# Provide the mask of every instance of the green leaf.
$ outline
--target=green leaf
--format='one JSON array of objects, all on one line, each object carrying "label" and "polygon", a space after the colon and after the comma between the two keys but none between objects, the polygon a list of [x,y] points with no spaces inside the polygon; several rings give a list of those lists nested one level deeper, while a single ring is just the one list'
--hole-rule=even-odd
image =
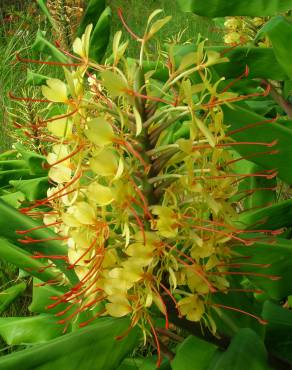
[{"label": "green leaf", "polygon": [[62,325],[56,323],[59,319],[51,315],[38,315],[40,316],[28,317],[18,317],[0,318],[0,334],[4,340],[8,345],[12,345],[31,344],[46,342],[57,337],[61,336],[64,329]]},{"label": "green leaf", "polygon": [[9,288],[5,290],[0,292],[0,314],[9,306],[11,302],[12,302],[20,295],[24,292],[26,288],[26,284],[23,282],[20,283]]},{"label": "green leaf", "polygon": [[171,363],[172,370],[201,370],[214,369],[210,366],[213,361],[214,357],[219,355],[218,347],[212,344],[193,336],[190,336],[180,344],[179,344],[176,351],[176,355],[174,359]]},{"label": "green leaf", "polygon": [[[224,56],[228,58],[230,62],[221,63],[212,67],[220,77],[224,77],[227,79],[236,78],[243,74],[247,65],[249,69],[249,79],[258,78],[281,80],[286,80],[288,77],[285,71],[278,62],[274,52],[273,48],[243,47],[229,48],[225,46],[211,46],[206,48],[206,50],[213,50],[220,53],[224,52]],[[174,47],[174,54],[177,68],[179,65],[183,57],[188,54],[196,51],[197,47],[193,44],[187,44],[189,45],[177,46]]]},{"label": "green leaf", "polygon": [[37,346],[5,356],[0,358],[0,366],[1,370],[13,370],[17,369],[26,370],[50,370],[54,369],[71,370],[89,369],[92,370],[113,370],[117,369],[122,360],[136,346],[137,338],[137,332],[135,329],[130,332],[126,338],[119,342],[114,338],[124,333],[127,329],[129,325],[129,321],[124,319],[108,319],[99,319],[96,324],[90,326],[84,329],[71,333]]},{"label": "green leaf", "polygon": [[55,22],[54,21],[52,17],[51,16],[50,12],[49,12],[47,7],[46,4],[46,0],[36,0],[37,3],[43,12],[47,17],[53,27],[56,28]]},{"label": "green leaf", "polygon": [[26,163],[24,160],[16,159],[12,159],[8,160],[1,160],[0,163],[0,169],[3,170],[11,170],[15,169],[24,168],[26,167]]},{"label": "green leaf", "polygon": [[[274,204],[276,201],[276,193],[275,189],[277,185],[277,181],[276,178],[271,179],[267,179],[262,177],[248,177],[239,183],[238,193],[235,197],[238,201],[241,200],[246,213],[246,209],[257,209],[261,207],[264,207],[268,204]],[[235,169],[236,173],[243,174],[252,174],[262,172],[263,168],[249,161],[245,160],[241,160],[236,163]]]},{"label": "green leaf", "polygon": [[8,262],[13,264],[21,269],[29,271],[30,275],[37,277],[43,281],[51,280],[56,278],[56,274],[48,269],[42,272],[44,263],[38,260],[32,259],[33,256],[24,250],[12,244],[8,241],[6,239],[0,238],[0,257],[4,260]]},{"label": "green leaf", "polygon": [[278,62],[289,77],[292,80],[292,67],[291,63],[292,55],[292,51],[290,47],[287,47],[287,40],[291,38],[292,34],[292,25],[285,17],[281,16],[277,16],[269,21],[260,31],[260,35],[263,34],[268,34],[269,39],[272,43],[273,49]]},{"label": "green leaf", "polygon": [[43,156],[34,152],[28,151],[25,147],[18,143],[15,146],[17,150],[21,155],[23,159],[26,163],[29,168],[32,175],[41,175],[47,174],[47,169],[46,171],[43,167],[44,163],[46,163],[46,158]]},{"label": "green leaf", "polygon": [[189,12],[193,12],[197,14],[202,16],[213,17],[236,16],[259,16],[261,17],[274,15],[278,13],[286,11],[292,8],[292,0],[270,0],[266,1],[260,0],[227,0],[209,0],[206,6],[206,1],[202,0],[178,0],[178,2],[181,7],[183,11]]},{"label": "green leaf", "polygon": [[81,37],[85,31],[87,25],[91,24],[95,25],[104,10],[106,6],[105,0],[89,0],[88,4],[77,31],[77,37]]},{"label": "green leaf", "polygon": [[292,225],[292,199],[286,200],[267,207],[262,208],[245,212],[240,215],[238,222],[239,226],[243,229],[260,229],[265,228],[269,230],[275,230]]},{"label": "green leaf", "polygon": [[[279,300],[292,294],[292,287],[291,283],[292,279],[292,241],[280,238],[277,238],[275,242],[271,243],[267,242],[258,242],[251,246],[247,247],[245,246],[235,247],[234,250],[244,256],[249,256],[248,262],[256,265],[242,265],[239,271],[248,273],[247,277],[254,285],[263,290],[273,299]],[[261,269],[259,265],[263,266]]]},{"label": "green leaf", "polygon": [[54,61],[57,61],[63,63],[69,62],[66,56],[55,46],[49,41],[45,38],[41,30],[38,30],[35,41],[31,47],[32,50],[42,53],[44,53],[52,57]]},{"label": "green leaf", "polygon": [[[1,236],[16,244],[21,245],[23,249],[29,250],[32,253],[39,252],[45,255],[67,255],[67,247],[62,245],[59,241],[54,239],[58,236],[51,230],[46,228],[43,228],[31,231],[28,235],[33,239],[41,241],[30,244],[24,244],[20,241],[24,236],[16,233],[16,231],[23,231],[41,226],[36,221],[24,215],[4,202],[0,198],[0,224]],[[67,265],[61,260],[55,260],[55,264],[68,278],[72,283],[76,283],[78,280],[74,272],[67,269]],[[36,263],[37,261],[31,259],[29,256],[24,267],[30,267],[29,261]],[[39,270],[42,266],[37,265]],[[5,249],[4,252],[3,258],[5,258]],[[25,251],[19,248],[18,249],[23,252]],[[15,262],[11,262],[17,264],[17,258]]]},{"label": "green leaf", "polygon": [[[276,122],[274,123],[262,123],[268,120],[267,119],[247,109],[245,104],[241,103],[242,104],[234,104],[232,108],[225,106],[223,108],[226,125],[230,125],[230,132],[235,140],[239,142],[247,142],[276,143],[271,147],[265,147],[258,145],[239,145],[233,148],[243,156],[253,156],[248,159],[268,170],[274,169],[278,171],[278,176],[283,180],[291,184],[292,182],[292,172],[290,169],[290,163],[292,163],[292,153],[291,149],[292,135],[292,129],[288,128],[283,125]],[[260,154],[270,150],[275,154]],[[246,127],[246,129],[232,133],[233,131],[242,129]]]},{"label": "green leaf", "polygon": [[217,370],[259,370],[265,370],[270,369],[267,363],[267,355],[265,347],[263,343],[257,335],[249,328],[245,328],[240,330],[233,339],[228,349],[219,359],[215,366],[210,369]]},{"label": "green leaf", "polygon": [[22,192],[18,191],[17,192],[11,193],[6,194],[1,196],[0,199],[1,199],[5,202],[11,206],[15,208],[19,208],[20,207],[22,202],[25,200],[25,196]]},{"label": "green leaf", "polygon": [[46,82],[50,77],[37,73],[29,69],[27,71],[27,75],[26,84],[28,85],[41,86],[45,84],[46,84]]},{"label": "green leaf", "polygon": [[33,283],[33,288],[32,301],[29,307],[30,312],[37,313],[55,314],[62,311],[66,308],[68,304],[64,303],[60,304],[53,308],[47,309],[48,305],[52,304],[50,297],[54,297],[61,296],[64,292],[58,286],[54,287],[49,285],[39,285],[40,281],[38,279],[34,279]]},{"label": "green leaf", "polygon": [[16,190],[21,192],[25,195],[27,200],[32,201],[45,198],[46,196],[47,190],[49,186],[48,179],[47,177],[40,177],[42,178],[37,178],[26,180],[13,180],[9,182]]},{"label": "green leaf", "polygon": [[90,41],[90,50],[89,55],[95,62],[100,63],[105,55],[106,51],[109,41],[110,35],[111,15],[112,15],[110,7],[107,7],[103,12],[93,30],[92,35]]},{"label": "green leaf", "polygon": [[26,168],[24,169],[18,169],[10,170],[0,171],[0,187],[8,185],[10,180],[17,179],[21,179],[21,178],[25,179],[32,178],[33,176],[30,171],[30,170]]},{"label": "green leaf", "polygon": [[266,343],[268,350],[272,353],[277,354],[280,358],[284,358],[291,362],[292,360],[292,312],[270,301],[267,301],[264,303],[262,315],[268,321],[266,337]]}]

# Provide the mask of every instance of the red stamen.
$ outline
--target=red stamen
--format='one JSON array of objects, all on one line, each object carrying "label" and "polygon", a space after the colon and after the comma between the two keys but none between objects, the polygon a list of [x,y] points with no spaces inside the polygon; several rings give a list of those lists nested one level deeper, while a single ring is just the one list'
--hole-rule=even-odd
[{"label": "red stamen", "polygon": [[238,77],[229,83],[221,92],[222,93],[226,92],[227,91],[239,81],[245,77],[248,77],[249,73],[249,68],[247,64],[244,72],[245,73],[243,73]]},{"label": "red stamen", "polygon": [[8,97],[13,100],[20,101],[38,102],[43,103],[50,103],[52,102],[46,99],[37,99],[21,97],[16,97],[12,92],[8,92]]},{"label": "red stamen", "polygon": [[157,368],[159,368],[161,364],[161,350],[159,341],[158,336],[156,332],[152,322],[150,318],[148,316],[146,319],[150,326],[152,333],[153,334],[157,349],[158,359],[156,364]]},{"label": "red stamen", "polygon": [[46,163],[44,164],[44,168],[48,169],[53,167],[71,158],[77,154],[83,149],[85,145],[83,144],[82,143],[79,147],[68,155],[52,164],[48,164]]},{"label": "red stamen", "polygon": [[208,303],[212,306],[221,308],[233,311],[238,312],[251,317],[257,320],[260,324],[265,325],[268,323],[267,321],[257,316],[250,313],[237,308],[232,307],[220,304],[212,303]]},{"label": "red stamen", "polygon": [[250,276],[262,277],[265,278],[275,281],[279,280],[283,277],[275,275],[260,274],[262,273],[246,272],[228,271],[223,271],[219,272],[208,272],[208,275],[230,275]]},{"label": "red stamen", "polygon": [[16,239],[21,243],[25,244],[36,243],[42,243],[50,241],[59,240],[68,240],[68,237],[54,237],[42,239],[34,239],[30,237],[25,237],[25,239]]},{"label": "red stamen", "polygon": [[64,63],[53,61],[45,61],[29,59],[21,58],[19,54],[20,53],[16,53],[16,60],[23,63],[32,63],[46,65],[64,66],[75,67],[81,66],[84,64],[80,63]]},{"label": "red stamen", "polygon": [[63,260],[67,262],[68,261],[68,257],[63,255],[45,255],[38,252],[34,254],[32,258],[35,259],[41,259],[43,258],[55,260]]},{"label": "red stamen", "polygon": [[58,225],[62,223],[63,222],[53,222],[55,223],[51,223],[46,225],[41,225],[30,229],[24,230],[16,230],[16,233],[20,235],[26,234],[34,231],[37,230],[44,228],[49,228],[47,227]]},{"label": "red stamen", "polygon": [[146,244],[146,236],[144,227],[143,223],[136,212],[135,209],[128,204],[128,206],[136,220],[141,230],[141,231],[143,238],[143,242],[145,246]]},{"label": "red stamen", "polygon": [[251,128],[252,128],[269,123],[272,123],[276,121],[277,119],[277,117],[274,118],[269,120],[260,121],[252,124],[250,124],[238,129],[230,131],[225,135],[227,136],[231,136],[235,134]]},{"label": "red stamen", "polygon": [[120,19],[124,27],[127,31],[135,40],[140,41],[141,41],[141,38],[134,33],[129,27],[125,21],[123,15],[121,7],[120,9],[119,7],[117,12]]}]

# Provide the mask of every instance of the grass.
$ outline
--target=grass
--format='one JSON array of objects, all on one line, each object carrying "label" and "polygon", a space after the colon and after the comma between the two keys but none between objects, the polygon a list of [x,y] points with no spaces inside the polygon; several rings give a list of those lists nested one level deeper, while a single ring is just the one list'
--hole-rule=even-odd
[{"label": "grass", "polygon": [[29,8],[24,11],[25,6],[28,6],[29,2],[26,0],[17,6],[11,7],[4,7],[0,9],[0,91],[0,153],[5,150],[11,147],[12,141],[9,135],[10,126],[9,111],[13,105],[12,101],[7,97],[9,91],[13,91],[16,95],[21,93],[21,91],[25,85],[26,75],[26,67],[19,63],[15,63],[15,56],[17,52],[21,52],[27,55],[29,52],[30,46],[33,42],[37,26],[37,20],[28,12]]},{"label": "grass", "polygon": [[[181,31],[184,31],[180,42],[195,41],[200,33],[204,39],[205,38],[216,41],[221,37],[213,31],[215,25],[208,19],[197,16],[191,13],[183,13],[179,8],[175,0],[112,0],[107,2],[111,6],[113,13],[113,17],[112,34],[123,27],[117,15],[117,9],[121,8],[127,23],[134,32],[139,35],[143,35],[148,16],[156,9],[163,9],[164,11],[160,17],[168,15],[172,16],[171,20],[159,33],[159,37],[162,42],[170,38],[176,38]],[[135,40],[131,40],[129,48],[130,54],[136,54],[135,49],[136,49]]]}]

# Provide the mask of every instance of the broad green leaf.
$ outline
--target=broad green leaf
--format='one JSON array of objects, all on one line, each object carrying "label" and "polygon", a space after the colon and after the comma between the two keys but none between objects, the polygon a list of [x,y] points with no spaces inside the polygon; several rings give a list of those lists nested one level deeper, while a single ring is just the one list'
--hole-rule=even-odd
[{"label": "broad green leaf", "polygon": [[95,370],[116,370],[124,357],[133,350],[137,343],[137,330],[132,330],[123,340],[119,341],[114,338],[123,334],[129,326],[129,321],[124,319],[108,319],[106,318],[98,320],[95,324],[88,327],[52,340],[44,344],[38,345],[31,348],[16,352],[0,358],[0,366],[1,370],[13,370],[17,369],[26,370],[53,370],[51,369],[74,370],[86,369]]},{"label": "broad green leaf", "polygon": [[174,359],[171,363],[172,370],[205,370],[214,368],[210,366],[213,361],[214,357],[219,355],[219,351],[216,345],[212,344],[193,336],[190,336],[180,344],[179,344],[176,351],[176,355]]},{"label": "broad green leaf", "polygon": [[46,342],[62,335],[64,328],[63,326],[56,323],[59,319],[51,315],[37,315],[39,316],[27,317],[10,317],[0,318],[0,335],[8,345],[33,344]]},{"label": "broad green leaf", "polygon": [[80,37],[82,36],[85,30],[87,25],[91,24],[95,25],[104,10],[106,6],[106,4],[105,0],[89,0],[85,11],[77,31],[77,36]]},{"label": "broad green leaf", "polygon": [[32,178],[33,176],[30,171],[30,170],[26,168],[27,169],[18,169],[10,170],[0,171],[0,187],[9,185],[9,181],[14,179],[16,180],[21,178],[25,179]]},{"label": "broad green leaf", "polygon": [[37,178],[26,180],[14,180],[10,181],[10,183],[16,190],[21,192],[25,195],[27,200],[32,201],[34,201],[38,199],[42,199],[46,197],[47,190],[49,186],[48,179],[47,177],[39,177],[41,178]]},{"label": "broad green leaf", "polygon": [[11,302],[12,302],[20,295],[24,292],[26,288],[26,284],[23,282],[20,283],[9,288],[3,291],[0,291],[0,314],[9,306]]},{"label": "broad green leaf", "polygon": [[[276,193],[275,189],[277,185],[277,181],[276,178],[271,179],[267,179],[262,177],[248,177],[239,183],[238,192],[234,197],[237,201],[241,201],[246,213],[247,209],[257,209],[260,207],[264,207],[268,204],[274,204],[276,201]],[[263,168],[249,161],[245,160],[241,160],[235,164],[235,169],[236,173],[243,174],[251,174],[263,172]]]},{"label": "broad green leaf", "polygon": [[108,6],[102,13],[100,17],[93,30],[92,35],[90,41],[90,50],[89,54],[90,58],[94,60],[95,62],[100,63],[105,55],[107,47],[109,42],[110,34],[111,17],[112,15],[111,10]]},{"label": "broad green leaf", "polygon": [[66,56],[55,46],[49,41],[45,38],[41,30],[38,30],[35,41],[31,47],[31,49],[40,53],[44,53],[52,57],[54,61],[57,61],[63,63],[69,62]]},{"label": "broad green leaf", "polygon": [[44,163],[46,163],[46,158],[43,156],[34,152],[28,151],[25,147],[18,143],[15,146],[17,150],[21,155],[23,159],[26,163],[28,168],[29,168],[32,175],[46,175],[48,171],[43,168]]},{"label": "broad green leaf", "polygon": [[285,17],[281,16],[276,16],[278,17],[273,18],[260,30],[260,34],[268,34],[269,39],[272,43],[273,49],[278,62],[289,77],[292,80],[292,67],[291,65],[292,51],[290,47],[287,47],[287,40],[291,38],[292,32],[292,24]]},{"label": "broad green leaf", "polygon": [[53,308],[47,309],[48,306],[54,302],[49,298],[60,296],[64,293],[63,291],[63,287],[55,286],[55,287],[48,285],[38,285],[41,281],[38,279],[34,278],[33,283],[33,288],[32,301],[29,307],[30,312],[36,313],[55,314],[65,309],[68,304],[61,304]]},{"label": "broad green leaf", "polygon": [[270,206],[244,212],[240,216],[238,222],[239,227],[243,229],[260,229],[264,228],[270,230],[275,230],[279,229],[283,227],[287,227],[292,225],[292,199],[288,200],[285,200]]},{"label": "broad green leaf", "polygon": [[0,169],[3,170],[10,170],[24,168],[26,167],[26,163],[24,160],[18,159],[10,159],[6,160],[0,160]]},{"label": "broad green leaf", "polygon": [[56,278],[56,274],[49,269],[43,270],[44,263],[39,260],[32,259],[33,256],[26,251],[12,244],[8,241],[6,239],[0,238],[0,258],[26,271],[29,271],[30,275],[37,277],[43,281],[53,280]]},{"label": "broad green leaf", "polygon": [[[249,144],[247,145],[238,145],[233,148],[243,156],[253,156],[248,159],[268,170],[274,169],[278,172],[278,176],[283,180],[292,184],[292,171],[290,171],[290,164],[292,161],[292,152],[291,148],[292,136],[292,129],[286,127],[282,124],[276,123],[265,123],[267,119],[247,109],[245,104],[234,104],[232,108],[225,106],[223,108],[226,125],[230,125],[230,135],[238,142],[256,142],[269,144],[272,145],[267,147],[260,145]],[[261,154],[271,150],[273,154]]]},{"label": "broad green leaf", "polygon": [[[237,333],[243,328],[249,327],[261,337],[264,337],[264,325],[260,323],[253,317],[248,314],[251,314],[260,317],[261,313],[261,305],[254,299],[252,294],[230,291],[226,293],[216,293],[212,298],[212,303],[219,305],[212,308],[212,317],[215,322],[218,332],[227,336],[227,337],[231,337]],[[229,279],[231,289],[240,289],[249,288],[242,285],[242,276],[235,276]],[[226,307],[218,307],[221,305]],[[243,312],[236,311],[236,309],[241,311]]]},{"label": "broad green leaf", "polygon": [[266,343],[268,350],[274,354],[276,354],[281,358],[287,359],[288,361],[292,362],[292,312],[270,301],[267,301],[264,303],[262,315],[268,321],[266,337]]},{"label": "broad green leaf", "polygon": [[27,71],[27,75],[26,84],[29,85],[39,86],[44,85],[49,78],[49,77],[35,72],[29,69]]},{"label": "broad green leaf", "polygon": [[[156,370],[157,368],[157,356],[151,356],[153,357],[148,357],[145,359],[141,358],[143,357],[135,358],[126,358],[121,364],[118,368],[117,370]],[[171,370],[171,367],[168,360],[164,359],[163,358],[161,365],[160,364],[159,370]]]},{"label": "broad green leaf", "polygon": [[[1,199],[5,202],[11,206],[15,208],[19,208],[24,200],[25,200],[25,195],[21,192],[19,191],[15,191],[17,192],[10,193],[0,196],[0,200]],[[21,180],[24,181],[26,180]]]},{"label": "broad green leaf", "polygon": [[[28,250],[32,253],[39,252],[45,255],[67,255],[67,248],[57,240],[55,240],[56,234],[52,231],[46,228],[38,229],[23,235],[17,234],[16,231],[23,231],[41,226],[41,225],[31,218],[24,215],[1,200],[0,201],[0,224],[1,236],[16,244],[20,245],[23,249],[17,248],[17,251],[25,253],[24,249]],[[78,281],[74,272],[67,269],[66,266],[62,260],[55,260],[55,263],[73,283]],[[31,244],[23,244],[19,239],[25,238],[25,235],[29,235],[33,239],[41,241],[39,242],[35,242]],[[36,264],[39,261],[32,260],[30,256],[26,256],[24,268],[30,267],[29,261]],[[2,257],[5,258],[5,246],[3,245]],[[38,270],[40,269],[42,264],[40,263],[36,265]],[[10,245],[10,249],[14,251],[14,245]],[[17,264],[17,256],[15,261],[11,262]]]},{"label": "broad green leaf", "polygon": [[230,345],[225,353],[221,356],[216,364],[210,370],[252,370],[266,370],[270,369],[267,363],[267,353],[264,344],[258,336],[249,328],[245,328],[240,330],[232,340]]},{"label": "broad green leaf", "polygon": [[[281,80],[286,80],[288,77],[285,71],[277,61],[273,48],[244,47],[246,46],[241,47],[231,48],[227,46],[208,46],[205,50],[213,50],[219,53],[224,53],[224,56],[228,58],[229,62],[218,64],[212,67],[220,77],[224,77],[227,79],[236,78],[243,74],[247,65],[249,69],[249,79],[255,78],[259,78]],[[179,66],[185,56],[196,51],[197,47],[193,44],[186,45],[174,46],[174,54],[177,68]],[[160,74],[162,72],[162,66],[159,65]]]},{"label": "broad green leaf", "polygon": [[121,364],[118,368],[117,370],[139,370],[140,366],[143,361],[141,358],[126,358]]},{"label": "broad green leaf", "polygon": [[259,16],[261,17],[274,15],[278,13],[286,11],[292,8],[292,0],[270,0],[266,1],[260,0],[227,0],[209,0],[207,4],[205,0],[178,0],[178,2],[181,7],[183,11],[189,12],[193,12],[197,14],[202,16],[213,17],[236,16]]},{"label": "broad green leaf", "polygon": [[235,247],[234,250],[244,256],[248,256],[248,264],[243,264],[240,269],[241,272],[246,272],[247,273],[246,277],[257,287],[265,291],[266,294],[273,299],[279,300],[292,294],[292,287],[291,283],[292,279],[292,241],[281,238],[277,238],[274,242],[265,241],[257,242],[253,245],[248,247],[245,246]]}]

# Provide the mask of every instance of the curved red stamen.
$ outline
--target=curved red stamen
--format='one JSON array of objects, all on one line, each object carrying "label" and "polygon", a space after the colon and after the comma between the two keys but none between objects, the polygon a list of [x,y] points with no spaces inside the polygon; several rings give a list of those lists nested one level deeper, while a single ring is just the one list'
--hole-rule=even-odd
[{"label": "curved red stamen", "polygon": [[20,57],[19,53],[16,53],[16,60],[23,63],[32,63],[46,65],[64,66],[78,67],[84,65],[81,63],[65,63],[54,61],[45,61],[37,60],[22,58]]},{"label": "curved red stamen", "polygon": [[251,317],[257,320],[260,324],[265,325],[269,322],[257,316],[245,311],[238,308],[228,306],[220,304],[214,303],[209,303],[210,306],[212,306],[229,310],[233,311],[238,312]]},{"label": "curved red stamen", "polygon": [[122,9],[120,8],[118,8],[117,12],[120,19],[124,27],[127,31],[135,40],[140,41],[141,41],[141,38],[134,33],[130,28],[125,21],[124,17],[123,16]]}]

